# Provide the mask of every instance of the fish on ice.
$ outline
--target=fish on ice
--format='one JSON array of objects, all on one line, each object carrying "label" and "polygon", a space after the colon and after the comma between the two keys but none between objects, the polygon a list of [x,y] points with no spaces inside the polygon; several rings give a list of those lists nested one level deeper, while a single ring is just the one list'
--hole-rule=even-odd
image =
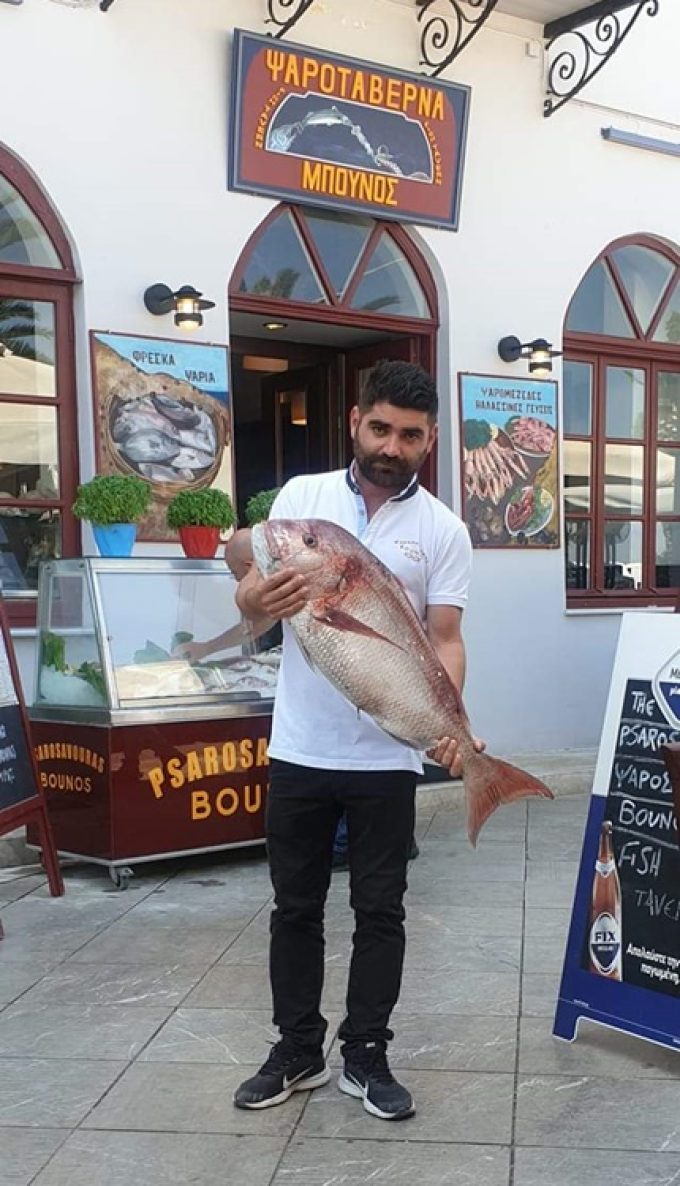
[{"label": "fish on ice", "polygon": [[413,607],[399,581],[361,542],[342,528],[324,520],[271,520],[255,525],[251,536],[257,569],[266,577],[284,567],[304,575],[310,598],[303,609],[288,621],[305,656],[354,706],[370,715],[387,733],[418,751],[430,751],[444,736],[456,739],[462,761],[469,839],[474,847],[481,827],[498,806],[528,796],[554,797],[546,785],[535,777],[506,762],[475,750],[469,722],[459,693],[442,666]]}]

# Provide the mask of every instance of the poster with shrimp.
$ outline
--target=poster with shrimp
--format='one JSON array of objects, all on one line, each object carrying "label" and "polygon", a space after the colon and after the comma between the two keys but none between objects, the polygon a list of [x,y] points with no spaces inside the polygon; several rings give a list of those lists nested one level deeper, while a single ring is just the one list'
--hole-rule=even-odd
[{"label": "poster with shrimp", "polygon": [[176,534],[166,526],[167,503],[179,490],[217,487],[233,497],[232,430],[226,346],[92,331],[90,335],[98,474],[135,474],[151,482],[154,497],[151,508],[140,524],[137,539],[149,541],[176,541]]},{"label": "poster with shrimp", "polygon": [[463,516],[475,548],[557,548],[560,544],[557,387],[556,382],[464,374],[460,378],[460,425]]}]

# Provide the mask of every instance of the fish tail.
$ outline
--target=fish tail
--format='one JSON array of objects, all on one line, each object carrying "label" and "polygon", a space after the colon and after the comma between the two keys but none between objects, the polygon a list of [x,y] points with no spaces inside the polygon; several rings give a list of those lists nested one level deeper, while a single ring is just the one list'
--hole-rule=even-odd
[{"label": "fish tail", "polygon": [[551,799],[555,796],[544,783],[532,775],[506,762],[483,753],[475,753],[466,761],[463,776],[467,807],[468,837],[475,848],[478,835],[483,825],[498,806],[529,796],[539,796]]}]

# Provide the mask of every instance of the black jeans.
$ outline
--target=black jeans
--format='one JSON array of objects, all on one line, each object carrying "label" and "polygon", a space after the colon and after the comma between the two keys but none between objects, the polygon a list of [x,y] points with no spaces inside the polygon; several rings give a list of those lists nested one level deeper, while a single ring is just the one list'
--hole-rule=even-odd
[{"label": "black jeans", "polygon": [[362,1042],[387,1042],[393,1035],[387,1024],[400,990],[405,945],[403,896],[406,889],[407,863],[414,821],[416,775],[409,771],[328,771],[272,760],[267,813],[267,844],[275,901],[271,919],[270,971],[274,1006],[274,1022],[282,1034],[308,1050],[321,1048],[327,1024],[320,1012],[324,970],[323,912],[331,876],[333,840],[339,816],[346,811],[349,837],[350,900],[356,918],[345,1017],[338,1035],[346,1046]]}]

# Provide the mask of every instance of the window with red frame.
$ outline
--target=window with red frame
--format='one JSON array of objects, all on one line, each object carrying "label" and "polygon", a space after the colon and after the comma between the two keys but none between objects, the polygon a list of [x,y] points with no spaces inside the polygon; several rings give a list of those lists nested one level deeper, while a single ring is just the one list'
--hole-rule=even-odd
[{"label": "window with red frame", "polygon": [[680,253],[664,242],[643,237],[616,241],[589,269],[572,299],[565,322],[563,398],[564,442],[564,505],[566,540],[566,581],[568,606],[579,607],[674,604],[680,592]]},{"label": "window with red frame", "polygon": [[67,239],[46,197],[23,166],[9,153],[0,149],[0,584],[14,624],[30,625],[34,622],[40,560],[78,552],[79,531],[70,510],[75,494],[78,468],[76,434],[72,307],[72,287],[76,278]]}]

